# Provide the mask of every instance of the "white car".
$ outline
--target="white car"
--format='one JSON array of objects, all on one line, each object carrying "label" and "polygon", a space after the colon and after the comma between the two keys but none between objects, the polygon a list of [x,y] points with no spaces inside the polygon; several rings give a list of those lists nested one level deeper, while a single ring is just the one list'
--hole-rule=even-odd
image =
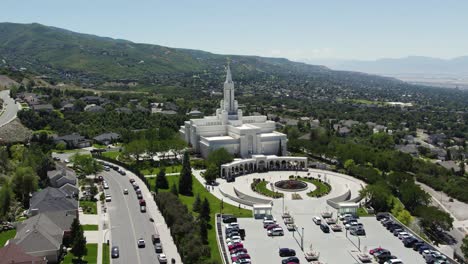
[{"label": "white car", "polygon": [[316,225],[320,225],[321,223],[321,218],[317,216],[315,216],[313,217],[313,221]]},{"label": "white car", "polygon": [[167,263],[167,258],[165,254],[158,254],[158,260],[161,264],[166,263]]},{"label": "white car", "polygon": [[398,237],[401,241],[402,240],[405,238],[413,236],[406,232],[401,232],[399,234],[398,232]]},{"label": "white car", "polygon": [[284,232],[282,228],[281,227],[277,227],[267,231],[267,235],[270,236],[283,236],[284,234]]},{"label": "white car", "polygon": [[110,194],[106,194],[105,201],[107,202],[111,202],[111,195]]},{"label": "white car", "polygon": [[232,240],[228,242],[226,242],[227,246],[229,246],[237,243],[241,243],[243,241],[239,239],[240,240]]},{"label": "white car", "polygon": [[69,159],[64,159],[65,164],[66,163],[69,163],[70,162]]},{"label": "white car", "polygon": [[385,264],[403,264],[403,261],[399,259],[391,259],[387,261],[386,260]]},{"label": "white car", "polygon": [[124,189],[123,191],[124,195],[128,195],[128,189]]},{"label": "white car", "polygon": [[232,236],[231,238],[227,238],[226,241],[228,243],[232,241],[235,241],[242,242],[242,240],[240,236]]},{"label": "white car", "polygon": [[225,226],[226,228],[230,228],[239,229],[239,224],[237,222],[233,222],[233,223],[226,224]]}]

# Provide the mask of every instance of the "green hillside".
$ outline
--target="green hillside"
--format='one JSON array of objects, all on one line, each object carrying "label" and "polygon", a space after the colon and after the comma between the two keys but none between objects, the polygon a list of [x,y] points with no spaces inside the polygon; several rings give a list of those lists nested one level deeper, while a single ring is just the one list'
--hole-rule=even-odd
[{"label": "green hillside", "polygon": [[124,79],[135,79],[141,82],[150,82],[153,76],[192,73],[207,71],[221,72],[228,56],[232,61],[236,72],[255,73],[262,72],[274,74],[328,72],[327,68],[320,66],[314,66],[278,58],[267,58],[252,56],[230,56],[213,54],[208,52],[193,50],[170,48],[157,45],[141,44],[128,41],[77,33],[58,28],[35,24],[0,23],[0,59],[5,60],[4,64],[19,68],[23,67],[38,73],[59,77],[77,80],[81,82],[99,83],[104,81]]}]

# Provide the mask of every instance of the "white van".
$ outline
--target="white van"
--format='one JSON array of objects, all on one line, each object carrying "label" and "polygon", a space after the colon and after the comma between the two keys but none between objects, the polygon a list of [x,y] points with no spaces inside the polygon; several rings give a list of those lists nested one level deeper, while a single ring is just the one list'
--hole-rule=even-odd
[{"label": "white van", "polygon": [[268,236],[283,236],[284,234],[284,232],[282,228],[281,227],[277,227],[267,231]]},{"label": "white van", "polygon": [[320,225],[321,223],[321,218],[317,216],[315,216],[314,215],[313,220],[316,225]]}]

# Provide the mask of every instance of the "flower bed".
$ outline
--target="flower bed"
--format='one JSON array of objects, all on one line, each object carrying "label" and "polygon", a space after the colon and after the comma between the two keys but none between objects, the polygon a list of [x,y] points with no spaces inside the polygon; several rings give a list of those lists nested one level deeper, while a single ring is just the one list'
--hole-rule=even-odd
[{"label": "flower bed", "polygon": [[264,195],[268,197],[275,198],[281,198],[284,196],[283,194],[278,192],[274,192],[270,190],[266,187],[269,182],[264,180],[265,179],[254,179],[253,183],[251,185],[252,190],[260,194]]}]

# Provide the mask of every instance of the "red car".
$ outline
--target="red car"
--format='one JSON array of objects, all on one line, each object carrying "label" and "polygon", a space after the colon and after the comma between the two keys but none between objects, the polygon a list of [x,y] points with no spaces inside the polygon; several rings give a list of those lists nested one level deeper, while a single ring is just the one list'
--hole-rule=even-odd
[{"label": "red car", "polygon": [[370,250],[369,249],[369,254],[373,255],[385,249],[382,249],[384,248],[378,247]]},{"label": "red car", "polygon": [[265,228],[268,230],[270,230],[277,227],[281,227],[277,224],[273,224],[269,225]]},{"label": "red car", "polygon": [[248,253],[247,249],[245,248],[235,248],[237,249],[230,250],[230,253],[231,255],[239,253]]},{"label": "red car", "polygon": [[245,253],[240,253],[236,255],[232,257],[231,256],[231,260],[234,262],[241,259],[250,259],[250,255]]},{"label": "red car", "polygon": [[232,249],[243,248],[243,244],[239,242],[238,243],[234,243],[234,244],[228,246],[228,248],[231,252]]},{"label": "red car", "polygon": [[144,199],[140,199],[139,201],[139,205],[141,206],[145,206],[146,204],[145,200]]}]

